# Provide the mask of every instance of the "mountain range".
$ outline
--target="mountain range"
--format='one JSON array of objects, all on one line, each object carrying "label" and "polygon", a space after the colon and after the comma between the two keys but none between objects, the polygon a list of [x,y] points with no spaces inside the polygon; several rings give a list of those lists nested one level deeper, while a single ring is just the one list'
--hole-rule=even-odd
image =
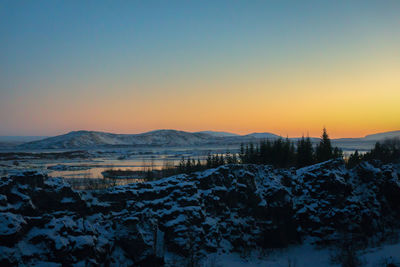
[{"label": "mountain range", "polygon": [[[275,139],[281,136],[270,133],[255,133],[244,135],[240,135],[227,132],[201,131],[203,132],[189,132],[174,130],[157,130],[139,134],[118,134],[94,131],[73,131],[66,134],[25,143],[16,146],[21,149],[72,149],[111,146],[183,146],[210,145],[239,144],[243,142],[256,142],[261,139]],[[391,132],[381,133],[366,136],[363,138],[350,138],[332,139],[333,144],[346,149],[364,149],[371,147],[375,142],[394,137],[400,137],[400,131],[395,131]],[[312,138],[312,142],[318,142],[319,138]],[[296,141],[299,138],[289,138]]]}]

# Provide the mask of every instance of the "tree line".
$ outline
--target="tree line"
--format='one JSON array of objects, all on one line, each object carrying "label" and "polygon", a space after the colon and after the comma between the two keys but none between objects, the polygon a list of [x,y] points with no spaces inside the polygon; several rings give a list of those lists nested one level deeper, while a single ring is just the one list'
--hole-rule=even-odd
[{"label": "tree line", "polygon": [[262,140],[257,143],[251,142],[247,144],[241,144],[239,153],[232,153],[228,151],[224,154],[208,154],[206,161],[197,160],[190,158],[182,158],[178,166],[168,166],[163,168],[167,176],[179,173],[190,173],[216,167],[227,164],[260,164],[271,165],[278,168],[286,168],[295,167],[299,168],[321,162],[331,159],[343,157],[343,152],[338,148],[332,146],[329,135],[324,127],[319,144],[314,147],[310,138],[304,136],[296,142],[292,141],[288,138],[284,139],[280,138],[273,140]]},{"label": "tree line", "polygon": [[[184,158],[184,156],[176,167],[171,161],[165,163],[157,177],[158,178],[184,173],[187,174],[212,168],[227,164],[258,164],[271,165],[277,168],[299,168],[337,158],[343,158],[343,151],[337,147],[333,147],[326,129],[324,127],[319,143],[314,146],[310,137],[303,137],[296,141],[292,141],[288,138],[279,138],[272,140],[266,139],[255,143],[241,144],[239,153],[235,153],[227,152],[223,154],[209,154],[205,160],[195,159],[190,157]],[[362,154],[356,151],[345,159],[347,168],[351,168],[363,161],[370,160],[379,160],[385,163],[400,161],[400,139],[387,140],[382,143],[376,143],[374,148],[369,152]],[[148,170],[148,176],[154,176],[153,171]]]},{"label": "tree line", "polygon": [[271,165],[275,167],[282,168],[296,167],[298,168],[335,158],[343,157],[343,152],[338,148],[332,146],[329,136],[325,128],[324,129],[319,144],[314,148],[309,137],[303,137],[296,142],[293,142],[287,138],[285,139],[279,138],[273,141],[267,140],[262,140],[257,144],[250,143],[245,146],[241,144],[239,156],[241,163],[264,164]]},{"label": "tree line", "polygon": [[364,154],[362,154],[357,150],[349,156],[346,164],[348,168],[352,168],[364,161],[374,160],[378,160],[384,163],[400,162],[400,138],[395,138],[393,139],[388,139],[382,142],[377,142],[372,150]]}]

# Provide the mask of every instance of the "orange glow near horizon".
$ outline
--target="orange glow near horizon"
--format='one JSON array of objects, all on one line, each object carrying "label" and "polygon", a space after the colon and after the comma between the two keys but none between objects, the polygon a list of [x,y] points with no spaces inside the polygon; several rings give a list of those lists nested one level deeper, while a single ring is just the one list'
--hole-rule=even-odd
[{"label": "orange glow near horizon", "polygon": [[[134,90],[135,84],[118,89],[124,94],[114,94],[105,88],[99,94],[85,87],[79,95],[72,94],[65,90],[56,93],[51,91],[45,95],[32,95],[20,98],[17,104],[20,108],[14,116],[28,122],[21,127],[21,132],[34,128],[33,134],[42,135],[55,135],[74,130],[95,130],[119,133],[138,133],[158,129],[177,129],[191,132],[205,130],[227,131],[240,134],[246,134],[254,132],[271,132],[282,136],[297,137],[302,135],[319,136],[324,125],[332,138],[359,137],[380,132],[400,130],[400,75],[391,69],[367,69],[352,70],[351,75],[345,72],[330,76],[313,70],[312,75],[305,73],[281,73],[272,77],[268,76],[221,80],[215,83],[203,82],[196,85],[171,83],[157,89],[157,93]],[[98,90],[99,84],[92,85]],[[318,74],[318,78],[310,77]],[[39,101],[31,101],[37,97]]]},{"label": "orange glow near horizon", "polygon": [[[400,129],[400,109],[398,105],[400,98],[400,76],[383,69],[382,72],[369,75],[363,78],[357,77],[353,71],[353,77],[335,77],[331,79],[307,80],[307,76],[289,81],[282,78],[266,79],[239,82],[235,84],[222,85],[199,84],[195,90],[185,91],[186,86],[165,88],[156,94],[139,93],[126,89],[126,95],[114,95],[107,92],[103,95],[92,96],[84,91],[78,98],[67,93],[63,96],[64,102],[55,101],[56,95],[50,94],[44,97],[46,105],[33,107],[22,99],[21,106],[25,106],[26,110],[21,110],[21,117],[29,118],[30,123],[29,127],[36,126],[37,130],[51,126],[49,134],[61,134],[73,130],[97,130],[118,133],[138,133],[158,129],[177,129],[191,132],[205,130],[227,131],[240,134],[247,134],[253,132],[271,132],[282,136],[297,137],[302,135],[319,136],[324,125],[332,138],[361,137],[370,134]],[[40,114],[29,114],[29,109],[38,109]],[[272,87],[281,89],[271,91]]]}]

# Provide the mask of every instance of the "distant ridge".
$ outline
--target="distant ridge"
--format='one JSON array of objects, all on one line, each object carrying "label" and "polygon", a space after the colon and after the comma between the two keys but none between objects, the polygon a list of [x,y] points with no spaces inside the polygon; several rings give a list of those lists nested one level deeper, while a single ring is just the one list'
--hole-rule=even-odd
[{"label": "distant ridge", "polygon": [[[252,142],[257,142],[261,139],[275,139],[281,136],[266,132],[262,133],[253,133],[245,135],[238,135],[233,133],[212,131],[189,132],[174,130],[156,130],[139,134],[117,134],[104,132],[80,130],[82,131],[73,131],[66,134],[47,138],[40,140],[25,143],[15,146],[20,149],[74,149],[100,147],[121,146],[186,146],[209,145],[229,145]],[[391,132],[381,133],[369,135],[363,138],[348,138],[332,139],[333,143],[338,146],[347,150],[362,149],[366,150],[371,148],[375,142],[384,140],[388,138],[400,137],[400,131],[393,131]],[[319,138],[311,138],[313,143],[319,142]],[[288,138],[296,142],[299,138]]]},{"label": "distant ridge", "polygon": [[[244,142],[249,142],[260,138],[252,135],[242,136],[230,133],[207,131],[194,133],[175,130],[157,130],[139,134],[117,134],[95,131],[88,131],[83,130],[79,131],[73,131],[66,134],[47,138],[41,140],[25,143],[17,147],[23,149],[72,149],[96,147],[109,146],[184,146],[222,144],[228,144]],[[278,135],[263,133],[262,138],[276,138]]]},{"label": "distant ridge", "polygon": [[364,137],[364,139],[369,140],[374,140],[381,141],[385,139],[392,138],[400,138],[400,131],[392,131],[388,132],[380,133],[368,135]]},{"label": "distant ridge", "polygon": [[241,136],[239,135],[234,133],[219,131],[200,131],[195,133],[202,133],[211,135],[217,137],[224,137]]},{"label": "distant ridge", "polygon": [[20,148],[29,149],[54,149],[83,148],[105,146],[147,145],[156,146],[154,145],[167,146],[194,145],[204,143],[209,137],[207,134],[191,133],[173,130],[158,130],[140,134],[117,134],[93,131],[73,131],[66,134],[48,138],[42,140],[26,143],[19,146]]}]

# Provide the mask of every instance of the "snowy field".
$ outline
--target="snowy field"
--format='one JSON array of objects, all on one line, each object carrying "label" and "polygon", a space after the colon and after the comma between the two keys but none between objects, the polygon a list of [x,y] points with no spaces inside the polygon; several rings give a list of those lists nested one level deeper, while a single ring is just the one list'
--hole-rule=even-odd
[{"label": "snowy field", "polygon": [[[202,263],[204,267],[210,267],[214,266],[225,267],[258,267],[262,266],[275,267],[306,267],[315,266],[324,267],[341,266],[341,263],[336,263],[334,259],[337,252],[334,248],[325,248],[321,249],[309,244],[305,244],[298,246],[292,246],[286,249],[278,249],[267,251],[258,251],[251,253],[252,255],[245,257],[239,254],[210,254]],[[362,251],[359,252],[358,256],[361,262],[361,266],[370,267],[385,267],[390,263],[400,266],[400,243],[397,244],[388,244]],[[173,266],[174,261],[173,259],[171,267]]]},{"label": "snowy field", "polygon": [[[301,245],[294,245],[281,249],[266,249],[249,252],[246,255],[238,253],[211,253],[205,258],[200,261],[198,265],[204,267],[259,267],[263,266],[274,267],[308,267],[312,266],[325,267],[343,266],[338,261],[338,249],[334,247],[328,247],[322,248],[311,244],[311,242],[305,242]],[[400,242],[393,244],[385,244],[375,247],[357,251],[357,257],[361,266],[366,267],[389,267],[400,266]],[[167,254],[165,258],[166,262],[166,266],[171,267],[187,263],[187,259],[180,258],[173,254]]]}]

